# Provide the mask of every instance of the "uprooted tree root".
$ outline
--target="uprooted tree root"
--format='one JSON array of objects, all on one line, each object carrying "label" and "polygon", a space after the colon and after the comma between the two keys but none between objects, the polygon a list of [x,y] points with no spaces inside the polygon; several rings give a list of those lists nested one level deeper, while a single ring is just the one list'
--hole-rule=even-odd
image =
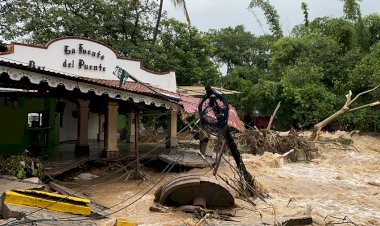
[{"label": "uprooted tree root", "polygon": [[300,160],[304,160],[309,161],[317,156],[317,149],[314,144],[314,143],[299,135],[294,129],[290,130],[287,135],[281,135],[277,132],[264,130],[253,129],[255,130],[247,130],[240,138],[241,143],[249,148],[251,153],[261,155],[265,152],[269,152],[273,153],[284,154],[294,148],[294,152],[290,153],[287,157],[290,161],[295,162]]}]

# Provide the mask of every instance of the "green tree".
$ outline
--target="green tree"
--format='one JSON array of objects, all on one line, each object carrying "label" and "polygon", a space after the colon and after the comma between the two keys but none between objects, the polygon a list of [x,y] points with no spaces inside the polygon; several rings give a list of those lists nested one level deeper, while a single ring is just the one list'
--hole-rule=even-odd
[{"label": "green tree", "polygon": [[[349,85],[354,93],[358,93],[370,89],[380,83],[380,41],[372,47],[370,52],[357,64],[355,68],[350,75],[349,81]],[[379,90],[373,94],[377,95],[379,94]]]},{"label": "green tree", "polygon": [[40,44],[44,44],[48,41],[60,35],[77,35],[95,38],[99,35],[98,25],[103,23],[104,18],[100,17],[104,8],[103,1],[97,0],[93,2],[76,0],[70,1],[59,1],[49,0],[45,1],[35,0],[21,0],[19,1],[7,0],[2,3],[0,14],[0,23],[2,35],[8,40],[21,38],[26,41]]},{"label": "green tree", "polygon": [[308,14],[309,16],[308,9],[309,11],[307,4],[308,3],[302,2],[301,5],[301,9],[304,15],[304,26],[307,27],[308,27],[309,23],[309,21]]},{"label": "green tree", "polygon": [[348,51],[358,46],[358,36],[356,26],[350,22],[342,18],[330,18],[325,17],[321,18],[317,18],[311,22],[309,27],[312,33],[323,36],[327,36],[332,37],[339,43],[341,47],[344,52]]},{"label": "green tree", "polygon": [[114,45],[119,51],[123,48],[137,45],[145,42],[153,32],[151,17],[152,12],[155,12],[158,6],[153,0],[148,0],[136,7],[131,5],[128,0],[118,0],[114,1],[98,0],[91,1],[73,0],[69,1],[65,0],[23,0],[17,1],[11,0],[7,0],[2,2],[0,10],[0,31],[6,40],[13,40],[15,39],[37,44],[45,44],[52,39],[62,36],[79,36],[91,38]]},{"label": "green tree", "polygon": [[251,9],[256,7],[261,9],[263,11],[267,21],[270,30],[276,38],[277,37],[281,37],[283,36],[283,32],[279,22],[280,18],[277,11],[274,7],[274,6],[270,4],[268,0],[251,0],[251,1],[248,7],[249,8]]},{"label": "green tree", "polygon": [[[154,46],[157,39],[158,34],[162,16],[163,6],[163,0],[160,0],[157,16],[155,28],[153,35],[152,44]],[[188,13],[185,0],[171,0],[172,3],[175,7],[182,8],[184,12],[184,14],[189,25],[191,24],[189,13]],[[142,2],[139,0],[132,0],[132,4],[135,5],[139,4]]]},{"label": "green tree", "polygon": [[326,88],[321,81],[323,78],[322,68],[314,64],[307,61],[300,62],[299,61],[294,65],[287,67],[283,74],[281,81],[281,84],[283,88],[283,92],[282,94],[286,104],[291,107],[292,118],[299,128],[309,128],[332,113],[334,109],[335,95]]},{"label": "green tree", "polygon": [[357,21],[361,20],[361,15],[360,6],[358,2],[361,2],[361,0],[339,0],[344,2],[343,8],[344,14],[346,19],[353,21]]},{"label": "green tree", "polygon": [[376,13],[365,16],[363,19],[364,26],[365,28],[368,32],[369,37],[368,44],[370,46],[372,46],[377,43],[380,39],[380,14]]},{"label": "green tree", "polygon": [[201,33],[194,27],[191,27],[172,18],[167,20],[162,21],[162,33],[157,41],[157,44],[150,55],[147,60],[147,65],[150,69],[162,71],[166,71],[172,69],[176,70],[177,80],[177,85],[196,85],[215,84],[219,77],[219,73],[217,68],[211,60],[212,52],[212,47],[206,35]]},{"label": "green tree", "polygon": [[270,54],[268,50],[272,42],[271,36],[266,36],[256,37],[252,34],[245,30],[244,26],[239,25],[234,28],[229,27],[218,30],[209,30],[209,36],[210,40],[215,49],[214,54],[214,59],[219,63],[227,66],[228,71],[232,69],[237,66],[245,66],[252,67],[267,68],[267,62],[270,58]]},{"label": "green tree", "polygon": [[236,74],[232,73],[222,78],[224,86],[224,88],[241,91],[240,92],[242,93],[228,97],[228,100],[233,104],[231,105],[235,106],[242,116],[246,115],[250,115],[254,107],[253,100],[252,95],[253,97],[253,84],[250,80],[242,79],[244,78],[239,78]]},{"label": "green tree", "polygon": [[265,116],[270,116],[273,112],[274,109],[277,104],[281,99],[281,84],[278,82],[265,79],[259,79],[258,82],[253,85],[252,91],[252,95],[254,106],[260,113],[260,115]]}]

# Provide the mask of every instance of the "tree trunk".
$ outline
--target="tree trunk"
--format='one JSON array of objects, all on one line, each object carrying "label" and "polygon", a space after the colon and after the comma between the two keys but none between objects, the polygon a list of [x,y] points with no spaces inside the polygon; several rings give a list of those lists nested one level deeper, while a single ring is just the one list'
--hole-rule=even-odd
[{"label": "tree trunk", "polygon": [[163,0],[160,0],[160,2],[158,14],[155,28],[153,36],[152,44],[152,48],[154,46],[157,39],[157,37],[159,29],[162,13],[163,5]]},{"label": "tree trunk", "polygon": [[315,141],[318,139],[321,129],[328,125],[337,118],[341,115],[345,113],[349,110],[346,106],[336,112],[332,115],[320,122],[315,125],[314,124],[313,132],[310,138],[311,141]]}]

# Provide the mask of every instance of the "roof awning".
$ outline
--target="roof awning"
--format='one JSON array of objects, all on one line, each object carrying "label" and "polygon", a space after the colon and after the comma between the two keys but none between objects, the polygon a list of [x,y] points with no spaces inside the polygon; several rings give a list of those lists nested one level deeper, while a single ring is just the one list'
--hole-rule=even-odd
[{"label": "roof awning", "polygon": [[[5,61],[0,60],[0,74],[7,73],[12,81],[19,81],[24,77],[28,78],[32,84],[39,84],[43,82],[47,83],[49,87],[54,88],[60,86],[64,86],[66,90],[73,91],[74,89],[78,89],[83,93],[93,92],[99,96],[106,94],[112,99],[128,101],[126,100],[131,100],[136,103],[140,103],[142,102],[147,105],[153,105],[157,107],[162,107],[176,111],[181,111],[188,114],[198,114],[198,103],[202,99],[182,94],[171,92],[170,91],[150,86],[136,82],[126,82],[124,85],[120,86],[118,80],[96,79],[92,78],[76,77],[38,68],[32,68],[22,64]],[[241,123],[235,108],[230,105],[228,126],[232,127],[241,132],[245,130]]]},{"label": "roof awning", "polygon": [[[204,86],[177,86],[177,91],[179,94],[191,96],[202,96],[206,93],[205,92]],[[214,90],[221,94],[225,95],[234,94],[238,94],[242,92],[231,90],[230,90],[218,87],[212,87]]]},{"label": "roof awning", "polygon": [[[8,74],[10,79],[14,81],[20,81],[23,77],[28,78],[32,84],[39,84],[45,82],[52,88],[56,88],[59,86],[64,86],[66,90],[71,91],[77,89],[83,93],[94,92],[96,96],[101,96],[104,94],[108,95],[111,99],[122,100],[126,101],[131,100],[136,103],[140,103],[142,102],[147,105],[153,105],[157,107],[162,107],[176,111],[181,110],[181,106],[178,103],[178,95],[162,89],[155,88],[155,92],[149,89],[141,83],[129,82],[120,87],[118,80],[112,80],[96,79],[72,76],[40,68],[32,68],[22,64],[5,61],[0,60],[0,74],[4,73]],[[173,98],[172,94],[177,95],[177,98]]]}]

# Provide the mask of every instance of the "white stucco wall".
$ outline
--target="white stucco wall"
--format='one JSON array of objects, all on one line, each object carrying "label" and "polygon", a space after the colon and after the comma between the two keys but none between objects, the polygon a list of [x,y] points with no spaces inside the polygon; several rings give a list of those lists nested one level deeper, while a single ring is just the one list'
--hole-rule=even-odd
[{"label": "white stucco wall", "polygon": [[[77,110],[77,106],[76,104],[69,101],[65,101],[66,105],[63,114],[63,123],[61,128],[60,129],[60,137],[59,141],[62,142],[69,141],[73,141],[77,140],[77,127],[78,119],[72,116],[72,112]],[[88,131],[88,139],[91,140],[95,140],[97,139],[98,127],[98,114],[89,112]]]},{"label": "white stucco wall", "polygon": [[[152,86],[171,91],[176,93],[176,79],[175,72],[171,72],[164,74],[156,74],[148,71],[141,68],[141,62],[134,60],[120,59],[113,50],[103,45],[93,41],[75,38],[65,38],[54,41],[45,48],[41,47],[29,46],[18,44],[14,44],[13,53],[0,55],[0,60],[6,60],[10,59],[17,62],[27,64],[32,60],[37,67],[45,67],[45,70],[49,70],[79,77],[83,77],[103,79],[119,80],[113,73],[116,65],[124,69],[133,76],[144,83],[148,83]],[[80,53],[80,44],[82,49],[87,53]],[[83,64],[88,65],[87,70]],[[88,66],[92,67],[91,71]],[[96,65],[97,70],[94,69]]]},{"label": "white stucco wall", "polygon": [[97,139],[98,127],[99,122],[99,118],[98,114],[89,112],[91,113],[89,114],[88,129],[88,139],[91,140],[95,140]]},{"label": "white stucco wall", "polygon": [[63,121],[62,126],[60,129],[60,136],[59,140],[60,142],[77,140],[77,118],[73,118],[72,113],[72,112],[76,110],[77,108],[76,104],[73,103],[65,100],[66,104],[63,114]]}]

